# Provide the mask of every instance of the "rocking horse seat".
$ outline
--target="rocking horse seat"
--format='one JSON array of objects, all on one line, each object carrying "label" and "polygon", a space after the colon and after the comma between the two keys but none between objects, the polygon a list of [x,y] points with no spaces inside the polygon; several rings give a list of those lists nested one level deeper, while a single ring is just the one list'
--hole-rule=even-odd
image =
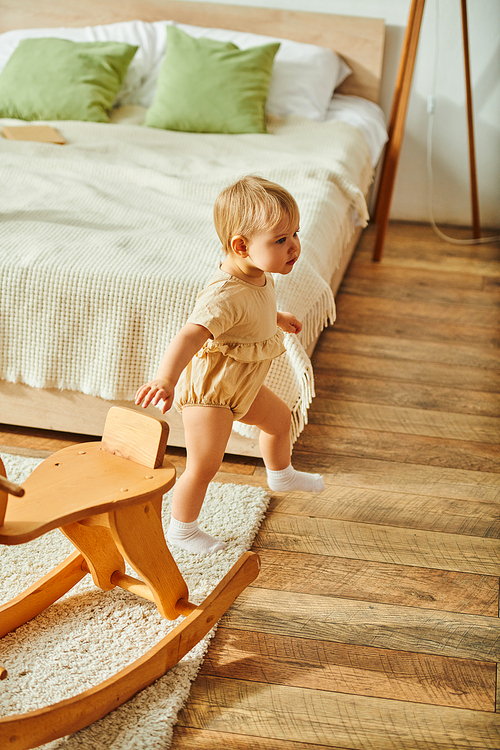
[{"label": "rocking horse seat", "polygon": [[0,543],[6,545],[20,544],[32,540],[53,529],[100,514],[138,503],[142,504],[171,488],[175,480],[175,468],[168,462],[158,468],[153,469],[103,451],[100,442],[90,442],[64,448],[38,466],[23,484],[25,494],[19,498],[11,497],[7,506],[4,524],[0,528]]}]

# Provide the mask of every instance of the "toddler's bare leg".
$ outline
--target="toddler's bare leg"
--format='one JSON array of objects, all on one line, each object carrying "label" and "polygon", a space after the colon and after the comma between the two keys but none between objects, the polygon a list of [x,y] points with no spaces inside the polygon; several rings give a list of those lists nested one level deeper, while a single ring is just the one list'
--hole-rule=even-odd
[{"label": "toddler's bare leg", "polygon": [[207,534],[198,528],[197,520],[203,503],[208,485],[218,471],[221,464],[233,424],[233,415],[229,409],[206,406],[190,406],[184,408],[182,413],[186,441],[187,457],[186,469],[175,485],[173,497],[171,522],[167,534],[168,541],[178,547],[201,554],[209,554],[223,548],[225,543]]},{"label": "toddler's bare leg", "polygon": [[257,426],[261,431],[259,439],[259,444],[263,458],[267,468],[274,471],[285,469],[290,463],[291,453],[290,433],[291,419],[290,410],[282,400],[278,397],[266,386],[262,386],[248,412],[240,421],[244,423]]},{"label": "toddler's bare leg", "polygon": [[250,409],[241,421],[246,424],[256,425],[261,430],[259,444],[266,468],[269,487],[275,491],[287,491],[298,490],[312,492],[319,492],[323,490],[325,485],[321,476],[317,474],[310,474],[296,471],[291,464],[290,426],[291,422],[290,410],[285,403],[266,386],[262,386]]}]

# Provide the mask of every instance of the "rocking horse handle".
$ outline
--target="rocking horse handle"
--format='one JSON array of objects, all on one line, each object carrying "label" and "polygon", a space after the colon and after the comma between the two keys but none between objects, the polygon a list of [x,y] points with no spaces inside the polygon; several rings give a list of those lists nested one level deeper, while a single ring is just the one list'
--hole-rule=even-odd
[{"label": "rocking horse handle", "polygon": [[16,483],[12,482],[5,477],[0,474],[0,490],[3,490],[14,496],[19,497],[24,496],[25,492],[24,488]]}]

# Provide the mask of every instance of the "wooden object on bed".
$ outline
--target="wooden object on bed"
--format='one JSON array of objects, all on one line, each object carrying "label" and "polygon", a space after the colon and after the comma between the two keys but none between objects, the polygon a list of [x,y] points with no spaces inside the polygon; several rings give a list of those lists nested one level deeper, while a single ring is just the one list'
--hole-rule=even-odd
[{"label": "wooden object on bed", "polygon": [[[187,618],[138,660],[100,684],[80,694],[50,706],[23,714],[0,719],[0,746],[25,750],[75,732],[101,718],[168,671],[208,632],[246,586],[256,578],[260,567],[258,554],[245,552],[217,587],[200,606],[190,603],[187,586],[165,542],[161,519],[162,496],[175,482],[175,469],[167,460],[158,465],[158,457],[164,449],[168,428],[164,422],[130,410],[111,408],[107,422],[105,441],[69,446],[46,459],[25,482],[23,500],[9,498],[5,520],[0,522],[0,544],[22,544],[58,527],[79,550],[54,570],[24,592],[0,608],[0,638],[30,620],[68,591],[90,571],[97,587],[107,591],[119,586],[155,602],[161,616],[174,621],[181,615]],[[141,580],[125,574],[125,559],[139,573]],[[3,465],[0,460],[0,491],[12,489],[3,476]],[[5,668],[0,666],[0,679],[6,679]]]},{"label": "wooden object on bed", "polygon": [[58,144],[63,145],[67,142],[56,129],[50,126],[40,125],[29,126],[29,125],[23,126],[9,126],[3,127],[1,132],[3,137],[13,140],[31,141]]},{"label": "wooden object on bed", "polygon": [[[149,22],[167,20],[207,27],[223,28],[281,37],[331,48],[342,56],[354,71],[339,88],[339,93],[356,95],[378,102],[382,69],[385,34],[384,20],[379,19],[241,6],[222,5],[210,3],[151,0],[123,0],[119,2],[67,0],[63,3],[47,0],[41,3],[36,0],[0,0],[0,33],[11,29],[105,24],[138,19]],[[52,389],[36,389],[23,384],[13,384],[0,380],[0,423],[101,436],[106,415],[111,404],[133,407],[129,402],[112,402],[75,392]],[[226,452],[239,455],[260,456],[258,440],[242,437],[233,431]],[[342,253],[339,266],[331,280],[332,291],[336,292],[362,231],[358,228]],[[174,409],[164,416],[170,427],[170,445],[185,446],[181,419]],[[306,351],[310,356],[316,342],[312,342]],[[149,414],[158,415],[158,410],[148,406]]]}]

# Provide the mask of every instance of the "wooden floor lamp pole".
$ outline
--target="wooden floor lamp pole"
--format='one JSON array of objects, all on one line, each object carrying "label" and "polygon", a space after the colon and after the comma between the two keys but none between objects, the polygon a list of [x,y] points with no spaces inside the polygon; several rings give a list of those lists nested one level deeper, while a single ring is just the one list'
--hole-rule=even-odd
[{"label": "wooden floor lamp pole", "polygon": [[471,201],[473,232],[473,237],[477,239],[481,237],[478,193],[474,138],[472,94],[470,75],[469,47],[468,34],[467,11],[466,0],[461,0],[464,58],[466,91],[467,113],[469,148],[470,181],[471,189]]},{"label": "wooden floor lamp pole", "polygon": [[[377,226],[373,257],[373,261],[381,261],[385,237],[389,220],[390,209],[398,165],[404,134],[406,118],[424,8],[426,0],[412,0],[408,22],[403,43],[392,106],[388,126],[388,141],[383,160],[377,198],[374,213],[374,222]],[[480,237],[479,218],[472,110],[472,101],[468,47],[468,37],[466,7],[466,0],[461,0],[466,83],[470,170],[471,178],[471,193],[474,233],[474,237]]]},{"label": "wooden floor lamp pole", "polygon": [[404,134],[407,111],[423,13],[426,0],[412,0],[408,22],[403,43],[392,106],[388,126],[388,141],[384,156],[375,210],[375,221],[377,228],[373,257],[373,261],[380,261],[382,256],[384,241],[389,219],[390,209],[398,165]]}]

